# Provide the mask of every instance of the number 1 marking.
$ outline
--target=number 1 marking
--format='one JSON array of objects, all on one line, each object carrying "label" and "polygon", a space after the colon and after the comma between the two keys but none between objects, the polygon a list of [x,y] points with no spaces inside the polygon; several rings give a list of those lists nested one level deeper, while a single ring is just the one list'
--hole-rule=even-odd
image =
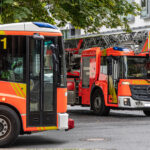
[{"label": "number 1 marking", "polygon": [[0,41],[3,42],[3,49],[7,49],[7,40],[8,39],[4,38]]}]

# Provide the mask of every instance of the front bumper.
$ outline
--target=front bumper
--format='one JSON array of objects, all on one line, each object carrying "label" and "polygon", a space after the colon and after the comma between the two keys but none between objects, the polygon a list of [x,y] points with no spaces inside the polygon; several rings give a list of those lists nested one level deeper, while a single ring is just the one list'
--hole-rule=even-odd
[{"label": "front bumper", "polygon": [[143,101],[135,100],[131,97],[123,96],[119,96],[118,99],[118,107],[121,108],[136,109],[150,109],[150,101]]},{"label": "front bumper", "polygon": [[58,129],[61,130],[68,129],[68,119],[69,115],[66,113],[58,113]]},{"label": "front bumper", "polygon": [[68,114],[66,113],[58,113],[58,129],[61,130],[68,130],[74,128],[74,120],[70,119]]}]

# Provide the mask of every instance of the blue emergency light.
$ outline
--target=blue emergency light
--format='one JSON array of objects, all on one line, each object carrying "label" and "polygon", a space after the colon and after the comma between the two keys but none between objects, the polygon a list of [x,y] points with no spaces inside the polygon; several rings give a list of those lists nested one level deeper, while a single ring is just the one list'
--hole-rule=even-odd
[{"label": "blue emergency light", "polygon": [[117,47],[113,47],[114,50],[121,51],[131,51],[129,49],[125,48]]},{"label": "blue emergency light", "polygon": [[57,27],[48,23],[40,22],[32,22],[39,27],[47,28],[58,29]]}]

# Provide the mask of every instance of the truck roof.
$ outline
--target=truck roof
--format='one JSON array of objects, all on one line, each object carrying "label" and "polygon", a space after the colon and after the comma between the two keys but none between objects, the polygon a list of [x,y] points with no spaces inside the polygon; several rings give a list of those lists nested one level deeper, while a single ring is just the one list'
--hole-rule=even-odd
[{"label": "truck roof", "polygon": [[109,55],[116,56],[134,56],[135,55],[134,51],[126,48],[118,47],[110,47],[112,48],[108,48],[101,51],[102,56],[111,56]]},{"label": "truck roof", "polygon": [[126,48],[117,47],[113,47],[102,50],[100,50],[100,47],[95,47],[82,51],[82,56],[93,56],[97,54],[95,53],[99,53],[103,56],[112,56],[110,55],[115,56],[135,56],[135,54],[133,50],[130,50]]},{"label": "truck roof", "polygon": [[0,25],[0,31],[30,31],[45,32],[55,32],[60,33],[60,29],[59,31],[58,28],[53,25],[49,24],[50,23],[38,22],[23,22],[19,23],[15,23],[5,24]]}]

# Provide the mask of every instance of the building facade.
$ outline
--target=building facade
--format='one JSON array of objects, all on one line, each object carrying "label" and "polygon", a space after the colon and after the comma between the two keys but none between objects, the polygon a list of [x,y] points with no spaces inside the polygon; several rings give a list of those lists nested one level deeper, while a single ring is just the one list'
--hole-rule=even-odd
[{"label": "building facade", "polygon": [[[127,20],[128,18],[130,28],[134,31],[146,30],[150,30],[150,0],[128,0],[128,2],[134,2],[138,3],[141,7],[142,9],[141,14],[137,16],[129,15],[127,16]],[[64,39],[68,39],[75,38],[81,36],[87,36],[89,35],[85,35],[85,34],[84,30],[75,29],[71,24],[67,24],[66,27],[62,28],[61,29],[62,32],[64,36]],[[119,28],[112,29],[104,27],[102,27],[100,31],[100,33],[105,34],[114,34],[119,32],[123,30],[122,29],[118,27]]]}]

